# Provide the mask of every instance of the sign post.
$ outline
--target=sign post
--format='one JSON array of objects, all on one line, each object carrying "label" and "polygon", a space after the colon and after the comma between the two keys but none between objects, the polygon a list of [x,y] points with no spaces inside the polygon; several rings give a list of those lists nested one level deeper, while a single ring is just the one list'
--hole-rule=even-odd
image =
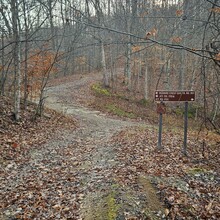
[{"label": "sign post", "polygon": [[158,145],[157,146],[159,150],[162,149],[162,113],[159,113],[159,128],[158,141]]},{"label": "sign post", "polygon": [[183,146],[183,150],[182,150],[184,155],[187,155],[187,149],[186,151],[187,145],[187,137],[188,123],[188,102],[185,102],[185,106],[184,119],[184,139]]},{"label": "sign post", "polygon": [[159,126],[158,145],[158,149],[160,149],[162,148],[161,144],[162,130],[162,114],[165,113],[165,112],[161,106],[162,106],[162,103],[165,106],[164,102],[185,102],[184,122],[184,136],[183,147],[182,151],[184,155],[187,155],[187,140],[188,120],[188,102],[191,101],[195,101],[195,91],[155,91],[155,100],[156,102],[160,102],[161,103],[157,105],[157,112],[160,114],[159,119]]},{"label": "sign post", "polygon": [[159,127],[158,142],[158,150],[162,149],[162,122],[163,114],[167,113],[166,112],[166,107],[164,102],[161,102],[157,104],[157,112],[159,115]]}]

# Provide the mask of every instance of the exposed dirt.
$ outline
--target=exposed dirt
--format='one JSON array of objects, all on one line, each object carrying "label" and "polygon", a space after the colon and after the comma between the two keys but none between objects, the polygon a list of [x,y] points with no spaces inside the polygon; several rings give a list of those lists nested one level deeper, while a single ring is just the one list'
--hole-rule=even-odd
[{"label": "exposed dirt", "polygon": [[[120,162],[117,158],[116,151],[120,146],[116,144],[112,145],[110,141],[112,136],[124,129],[128,127],[137,126],[145,127],[148,125],[127,120],[114,119],[98,111],[95,111],[82,106],[79,102],[79,90],[82,90],[83,96],[91,94],[85,92],[85,88],[96,80],[100,80],[100,76],[93,76],[85,76],[64,84],[52,86],[47,89],[48,98],[46,104],[50,108],[71,115],[78,119],[80,124],[79,128],[65,139],[62,148],[68,145],[66,140],[75,141],[73,148],[80,148],[82,145],[84,150],[81,155],[84,159],[77,165],[77,169],[80,174],[80,186],[83,190],[80,215],[82,219],[98,219],[102,220],[109,219],[142,219],[161,218],[163,211],[162,205],[159,201],[153,188],[148,179],[142,180],[146,177],[140,177],[141,181],[136,186],[122,185],[117,182],[114,171],[116,167],[120,166]],[[80,103],[82,103],[81,98]]]}]

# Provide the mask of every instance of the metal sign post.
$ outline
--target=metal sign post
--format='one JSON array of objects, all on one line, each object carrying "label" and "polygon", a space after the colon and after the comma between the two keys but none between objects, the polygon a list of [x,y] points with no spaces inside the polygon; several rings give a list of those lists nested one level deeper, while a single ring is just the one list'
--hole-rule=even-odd
[{"label": "metal sign post", "polygon": [[159,113],[159,126],[158,145],[158,149],[161,149],[162,147],[161,143],[162,133],[162,113],[163,115],[166,111],[165,105],[164,102],[185,102],[184,124],[184,136],[183,147],[182,151],[184,155],[187,155],[187,140],[188,120],[188,102],[191,101],[195,101],[195,91],[155,91],[155,101],[161,103],[157,104],[157,113]]},{"label": "metal sign post", "polygon": [[162,149],[162,118],[164,113],[165,115],[166,111],[166,107],[164,102],[161,102],[157,104],[157,112],[159,115],[159,127],[158,142],[158,150]]},{"label": "metal sign post", "polygon": [[159,113],[159,127],[158,142],[158,146],[157,144],[158,150],[162,149],[162,113]]},{"label": "metal sign post", "polygon": [[187,138],[188,122],[188,102],[185,102],[185,106],[184,119],[184,138],[183,147],[182,151],[184,155],[187,155],[187,149],[186,151],[187,147]]}]

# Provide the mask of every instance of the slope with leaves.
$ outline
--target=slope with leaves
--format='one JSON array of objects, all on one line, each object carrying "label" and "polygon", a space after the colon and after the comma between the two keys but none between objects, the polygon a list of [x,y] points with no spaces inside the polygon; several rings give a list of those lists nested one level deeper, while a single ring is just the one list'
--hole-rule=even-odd
[{"label": "slope with leaves", "polygon": [[[74,81],[67,77],[67,83],[50,87],[48,91],[50,106],[60,110],[67,109],[66,113],[73,114],[80,119],[80,128],[74,131],[75,125],[73,119],[49,112],[51,120],[47,117],[38,121],[35,128],[35,122],[30,124],[23,121],[15,125],[11,118],[11,111],[5,107],[0,110],[2,115],[1,122],[1,131],[5,138],[1,140],[2,149],[1,168],[0,211],[4,219],[82,219],[101,219],[112,219],[116,217],[122,219],[156,219],[166,218],[171,219],[219,219],[219,175],[218,136],[215,141],[211,137],[205,146],[203,141],[196,141],[193,137],[194,133],[190,131],[189,138],[189,157],[183,157],[180,150],[182,144],[179,129],[167,130],[163,137],[163,151],[159,152],[155,151],[157,138],[157,134],[155,125],[145,127],[138,122],[125,119],[113,119],[101,113],[81,106],[78,102],[83,103],[91,101],[92,93],[89,89],[94,78],[90,76],[83,76]],[[160,211],[154,209],[160,205],[157,194],[166,205],[165,215]],[[157,186],[158,194],[154,192],[149,180]],[[153,214],[153,218],[149,213],[148,207]],[[131,128],[136,124],[140,128]],[[19,128],[19,135],[15,134]],[[11,127],[7,131],[7,126]],[[128,126],[128,130],[123,130]],[[163,207],[158,208],[163,211]]]},{"label": "slope with leaves", "polygon": [[[197,141],[191,135],[189,139],[188,149],[189,153],[187,158],[181,152],[182,143],[180,133],[166,132],[163,136],[163,145],[164,149],[161,151],[156,151],[157,141],[157,134],[155,130],[134,128],[122,132],[118,135],[114,137],[114,143],[120,143],[120,147],[117,154],[120,161],[122,161],[122,165],[115,171],[119,180],[125,184],[136,184],[139,175],[148,176],[158,189],[158,194],[166,207],[166,214],[168,219],[219,219],[220,202],[219,198],[219,184],[220,178],[219,173],[219,146],[206,146],[205,152],[203,152],[203,143]],[[131,179],[136,181],[132,182]]]},{"label": "slope with leaves", "polygon": [[1,135],[0,137],[1,149],[0,147],[1,155],[1,160],[6,162],[7,160],[14,159],[15,156],[21,157],[29,151],[31,147],[45,143],[47,140],[52,138],[55,133],[64,128],[73,129],[76,127],[76,124],[72,118],[65,117],[65,116],[54,111],[46,110],[45,115],[41,118],[35,118],[35,111],[36,107],[33,103],[28,106],[28,110],[22,110],[22,119],[17,122],[14,120],[13,111],[13,100],[9,98],[4,97],[0,97],[0,104],[1,102],[0,111],[0,131]]},{"label": "slope with leaves", "polygon": [[[22,118],[19,122],[15,122],[12,114],[13,102],[10,98],[0,97],[0,166],[1,171],[0,180],[1,184],[0,195],[0,219],[33,219],[34,213],[42,207],[46,208],[45,199],[43,193],[40,189],[43,189],[45,181],[50,181],[54,176],[52,173],[48,174],[46,161],[42,164],[38,164],[35,159],[33,162],[33,156],[37,150],[42,149],[43,145],[54,138],[55,135],[59,136],[65,130],[75,130],[76,126],[76,122],[72,119],[56,112],[51,110],[46,110],[45,115],[41,118],[34,119],[36,105],[30,104],[27,111],[22,110]],[[52,192],[48,192],[51,199],[53,199]],[[62,172],[62,168],[58,169]]]}]

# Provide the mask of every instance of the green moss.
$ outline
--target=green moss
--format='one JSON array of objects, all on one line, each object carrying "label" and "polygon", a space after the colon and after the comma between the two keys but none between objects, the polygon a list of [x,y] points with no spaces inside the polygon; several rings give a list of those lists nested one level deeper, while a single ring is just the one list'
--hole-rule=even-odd
[{"label": "green moss", "polygon": [[115,190],[119,189],[120,185],[115,183],[111,185],[111,187],[114,191]]},{"label": "green moss", "polygon": [[197,175],[195,174],[207,173],[208,171],[202,168],[196,167],[197,168],[192,168],[187,171],[188,174]]},{"label": "green moss", "polygon": [[146,107],[147,106],[152,103],[150,101],[145,99],[141,99],[139,102],[139,104]]},{"label": "green moss", "polygon": [[135,118],[135,114],[133,113],[127,112],[119,108],[115,105],[114,104],[110,104],[106,106],[107,110],[115,114],[116,115],[120,116],[121,117]]},{"label": "green moss", "polygon": [[144,193],[147,197],[147,201],[148,205],[145,211],[146,218],[147,217],[148,217],[147,219],[158,219],[160,218],[155,215],[155,212],[162,211],[163,211],[163,207],[162,204],[159,199],[157,193],[152,184],[150,180],[144,176],[139,176],[139,183],[142,187]]},{"label": "green moss", "polygon": [[177,107],[174,111],[176,115],[181,116],[184,114],[184,109],[178,107],[178,109]]},{"label": "green moss", "polygon": [[99,84],[93,84],[95,85],[91,85],[93,86],[91,87],[94,92],[99,95],[110,96],[111,96],[111,93],[105,88],[104,88]]},{"label": "green moss", "polygon": [[119,210],[118,204],[116,204],[115,193],[113,193],[113,192],[109,194],[107,198],[107,205],[108,209],[107,214],[108,220],[115,220],[117,216],[118,208]]}]

